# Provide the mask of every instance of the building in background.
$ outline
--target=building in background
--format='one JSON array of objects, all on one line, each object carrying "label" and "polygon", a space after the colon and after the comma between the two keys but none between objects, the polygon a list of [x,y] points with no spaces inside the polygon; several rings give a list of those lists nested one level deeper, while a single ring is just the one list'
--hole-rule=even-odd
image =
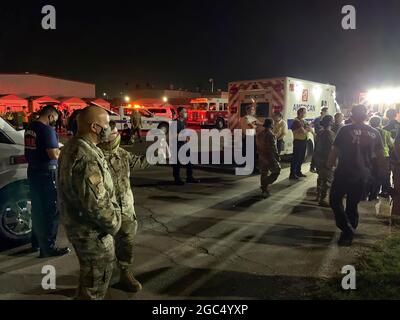
[{"label": "building in background", "polygon": [[62,79],[44,75],[34,74],[0,74],[0,94],[13,94],[25,98],[36,96],[48,96],[54,98],[61,97],[96,98],[96,89],[95,84],[81,82]]},{"label": "building in background", "polygon": [[[174,106],[190,106],[190,101],[193,99],[205,97],[206,98],[227,98],[229,93],[225,92],[219,91],[213,93],[209,92],[196,92],[184,90],[175,90],[169,89],[165,90],[161,89],[136,89],[128,93],[128,97],[130,98],[130,101],[142,102],[144,104],[148,103],[157,104],[161,104],[166,103],[170,104]],[[123,98],[114,100],[114,104],[124,103]]]},{"label": "building in background", "polygon": [[190,99],[200,97],[201,93],[197,92],[193,92],[181,90],[173,90],[153,89],[137,89],[133,90],[128,94],[132,100],[145,99],[163,99],[165,96],[168,100],[175,99]]},{"label": "building in background", "polygon": [[2,96],[2,100],[0,104],[0,113],[3,113],[7,107],[11,108],[12,112],[20,112],[23,106],[27,106],[30,112],[37,111],[45,104],[51,104],[74,110],[78,108],[84,108],[88,104],[81,98],[86,98],[95,99],[96,95],[96,88],[94,84],[68,80],[44,75],[24,73],[26,74],[0,74],[0,96]]}]

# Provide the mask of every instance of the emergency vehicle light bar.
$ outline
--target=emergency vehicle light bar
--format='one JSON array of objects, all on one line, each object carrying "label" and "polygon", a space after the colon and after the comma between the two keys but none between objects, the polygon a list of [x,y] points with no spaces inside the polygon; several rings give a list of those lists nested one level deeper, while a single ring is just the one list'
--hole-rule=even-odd
[{"label": "emergency vehicle light bar", "polygon": [[207,98],[195,98],[197,99],[192,99],[190,103],[192,104],[201,103],[207,103],[209,102]]}]

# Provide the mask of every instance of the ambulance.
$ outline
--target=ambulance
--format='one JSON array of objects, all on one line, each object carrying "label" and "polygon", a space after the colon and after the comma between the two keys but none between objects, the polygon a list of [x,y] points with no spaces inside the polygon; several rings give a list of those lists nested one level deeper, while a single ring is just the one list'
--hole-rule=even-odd
[{"label": "ambulance", "polygon": [[191,100],[190,105],[188,109],[188,116],[187,123],[190,125],[208,126],[217,128],[217,129],[221,130],[227,125],[229,112],[228,111],[228,99],[220,98],[197,98]]},{"label": "ambulance", "polygon": [[[229,111],[228,124],[230,129],[239,129],[241,118],[245,116],[247,106],[252,105],[256,106],[256,117],[262,122],[267,118],[271,118],[274,112],[281,112],[283,116],[283,120],[286,121],[289,129],[285,141],[285,149],[281,155],[290,155],[293,151],[293,135],[290,129],[299,109],[303,107],[307,109],[306,121],[311,123],[320,115],[321,107],[328,107],[328,114],[333,115],[341,110],[336,101],[336,87],[332,85],[320,83],[288,77],[281,78],[264,79],[258,80],[239,81],[229,83]],[[314,138],[311,133],[308,148],[308,152],[312,153],[314,146]]]}]

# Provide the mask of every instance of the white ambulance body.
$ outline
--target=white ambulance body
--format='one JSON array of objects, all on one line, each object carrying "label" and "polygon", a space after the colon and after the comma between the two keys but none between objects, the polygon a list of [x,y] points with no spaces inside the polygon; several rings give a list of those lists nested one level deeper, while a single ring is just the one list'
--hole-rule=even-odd
[{"label": "white ambulance body", "polygon": [[[336,87],[332,85],[319,83],[287,77],[279,78],[231,82],[229,85],[229,113],[228,124],[231,130],[240,128],[240,123],[241,117],[246,116],[246,107],[252,104],[256,106],[256,116],[262,122],[267,118],[272,116],[274,112],[281,112],[283,116],[283,120],[287,122],[288,126],[288,133],[285,139],[285,149],[281,154],[291,154],[293,149],[293,135],[290,129],[294,119],[297,117],[297,110],[304,106],[307,110],[306,120],[311,123],[319,116],[322,107],[329,107],[329,114],[333,116],[336,112],[340,112],[340,108],[336,101]],[[310,134],[310,148],[312,149],[314,140],[312,134]]]}]

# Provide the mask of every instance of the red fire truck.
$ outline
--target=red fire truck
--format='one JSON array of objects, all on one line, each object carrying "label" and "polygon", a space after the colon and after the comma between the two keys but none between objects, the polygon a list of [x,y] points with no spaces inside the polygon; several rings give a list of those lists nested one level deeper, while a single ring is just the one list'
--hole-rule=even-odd
[{"label": "red fire truck", "polygon": [[192,99],[190,108],[188,110],[188,124],[191,125],[209,126],[214,127],[220,130],[226,127],[228,118],[228,99],[218,98],[198,98],[196,99]]}]

